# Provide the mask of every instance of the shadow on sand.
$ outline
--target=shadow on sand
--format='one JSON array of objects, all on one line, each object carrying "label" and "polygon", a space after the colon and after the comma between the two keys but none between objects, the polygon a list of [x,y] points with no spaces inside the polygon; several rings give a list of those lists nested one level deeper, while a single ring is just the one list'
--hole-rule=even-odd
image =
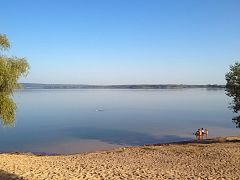
[{"label": "shadow on sand", "polygon": [[210,139],[196,140],[182,141],[170,143],[166,143],[150,144],[146,145],[149,146],[160,146],[172,144],[178,144],[182,145],[193,144],[205,144],[222,143],[230,143],[228,142],[235,143],[240,143],[240,136],[234,136],[230,137],[219,137]]},{"label": "shadow on sand", "polygon": [[17,175],[6,172],[7,171],[0,170],[0,180],[26,180],[24,178],[20,177],[17,176]]}]

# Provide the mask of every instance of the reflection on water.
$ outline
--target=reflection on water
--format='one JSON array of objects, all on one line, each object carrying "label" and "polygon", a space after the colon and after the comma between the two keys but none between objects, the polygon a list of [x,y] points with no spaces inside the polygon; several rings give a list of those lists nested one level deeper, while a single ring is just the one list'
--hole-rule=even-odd
[{"label": "reflection on water", "polygon": [[[0,151],[30,151],[39,152],[43,151],[50,152],[70,153],[86,151],[92,151],[112,148],[127,145],[138,145],[156,143],[161,143],[186,140],[195,139],[194,130],[205,126],[209,131],[209,137],[231,135],[239,135],[239,131],[231,121],[232,117],[232,113],[227,108],[230,100],[225,94],[223,90],[213,91],[209,91],[205,89],[186,89],[182,90],[24,90],[15,93],[14,97],[18,107],[15,128],[0,128]],[[98,109],[103,109],[103,111],[95,111]]]},{"label": "reflection on water", "polygon": [[196,139],[200,141],[203,141],[204,139],[208,139],[208,134],[203,134],[205,135],[196,135]]},{"label": "reflection on water", "polygon": [[155,137],[149,134],[140,132],[132,132],[127,130],[111,129],[103,129],[91,127],[80,127],[78,128],[73,128],[65,129],[64,132],[68,134],[67,135],[75,138],[84,139],[100,140],[104,142],[106,142],[110,144],[125,145],[138,145],[151,144],[155,144],[161,142],[163,143],[168,142],[181,141],[185,140],[189,140],[191,138],[187,138],[179,137],[175,135],[168,135],[161,137]]}]

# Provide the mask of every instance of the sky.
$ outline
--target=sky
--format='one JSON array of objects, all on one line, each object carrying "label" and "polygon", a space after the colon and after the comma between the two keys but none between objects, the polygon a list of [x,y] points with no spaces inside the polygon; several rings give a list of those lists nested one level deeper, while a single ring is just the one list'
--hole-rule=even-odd
[{"label": "sky", "polygon": [[229,65],[240,60],[240,0],[234,0],[117,0],[43,0],[39,1],[25,0],[0,0],[1,11],[0,32],[7,35],[12,45],[11,49],[4,54],[11,56],[26,57],[31,67],[30,72],[27,78],[21,78],[20,82],[43,83],[96,84],[100,85],[117,84],[225,84],[225,75],[229,69]]}]

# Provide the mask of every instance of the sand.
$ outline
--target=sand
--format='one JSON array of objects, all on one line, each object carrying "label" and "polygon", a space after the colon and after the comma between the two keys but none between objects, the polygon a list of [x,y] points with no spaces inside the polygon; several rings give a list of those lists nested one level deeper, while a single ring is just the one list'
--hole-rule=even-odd
[{"label": "sand", "polygon": [[240,137],[229,137],[227,138],[220,138],[208,141],[204,143],[195,143],[197,142],[185,143],[136,147],[131,147],[121,148],[109,151],[89,153],[85,153],[73,155],[45,156],[39,156],[31,154],[0,154],[0,179],[15,179],[38,180],[58,179],[62,180],[87,179],[169,179],[240,179]]}]

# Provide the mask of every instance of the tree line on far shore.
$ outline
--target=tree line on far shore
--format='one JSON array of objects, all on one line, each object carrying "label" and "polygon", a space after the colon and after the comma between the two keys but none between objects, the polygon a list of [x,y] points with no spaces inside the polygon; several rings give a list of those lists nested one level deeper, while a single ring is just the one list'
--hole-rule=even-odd
[{"label": "tree line on far shore", "polygon": [[92,85],[72,84],[49,84],[29,83],[22,83],[23,88],[28,89],[176,89],[193,88],[197,88],[216,89],[221,89],[225,88],[225,85],[210,84],[206,85],[195,85],[175,84],[147,84],[119,85]]}]

